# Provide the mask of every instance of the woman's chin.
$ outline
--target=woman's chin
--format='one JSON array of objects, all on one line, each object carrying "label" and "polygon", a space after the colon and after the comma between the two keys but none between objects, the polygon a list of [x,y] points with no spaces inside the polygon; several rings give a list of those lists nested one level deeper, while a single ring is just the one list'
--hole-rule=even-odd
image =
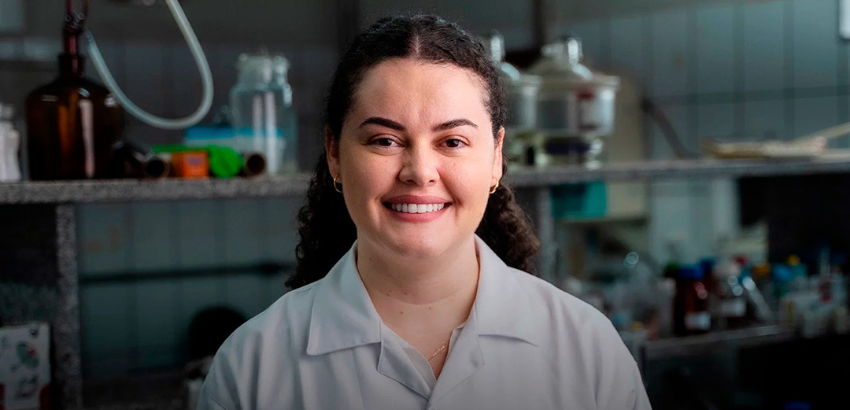
[{"label": "woman's chin", "polygon": [[442,255],[448,250],[447,241],[434,238],[427,238],[403,237],[401,238],[385,238],[384,243],[394,254],[407,258],[414,259],[426,259],[436,257]]}]

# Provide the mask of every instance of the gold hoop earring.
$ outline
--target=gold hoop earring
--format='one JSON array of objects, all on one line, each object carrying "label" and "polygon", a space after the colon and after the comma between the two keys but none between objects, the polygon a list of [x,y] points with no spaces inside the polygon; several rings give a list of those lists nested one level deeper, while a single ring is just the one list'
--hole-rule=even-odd
[{"label": "gold hoop earring", "polygon": [[333,182],[333,184],[332,182],[334,188],[337,192],[342,193],[342,184],[338,182],[337,177],[334,177]]},{"label": "gold hoop earring", "polygon": [[499,182],[498,180],[494,186],[493,186],[489,192],[489,193],[491,196],[494,192],[495,193],[499,186]]}]

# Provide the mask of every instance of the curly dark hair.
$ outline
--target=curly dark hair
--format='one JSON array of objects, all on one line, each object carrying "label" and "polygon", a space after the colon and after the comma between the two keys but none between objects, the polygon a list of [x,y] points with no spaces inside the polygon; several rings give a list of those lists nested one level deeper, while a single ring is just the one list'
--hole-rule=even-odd
[{"label": "curly dark hair", "polygon": [[[480,76],[488,93],[487,107],[492,122],[494,139],[505,122],[506,112],[506,96],[500,75],[481,43],[457,25],[432,15],[415,15],[383,18],[356,37],[341,59],[334,75],[326,103],[326,125],[333,139],[339,140],[345,117],[351,108],[356,89],[367,70],[388,59],[395,58],[414,58],[438,64],[449,64],[472,70]],[[348,212],[342,195],[335,191],[327,160],[327,154],[321,154],[309,187],[306,205],[301,208],[298,216],[300,241],[296,248],[297,265],[294,273],[285,284],[293,290],[323,278],[340,258],[349,250],[356,238],[356,228]],[[516,202],[513,190],[503,183],[489,198],[484,216],[476,232],[508,266],[533,273],[533,257],[540,247],[528,217]],[[507,171],[506,161],[503,161],[503,171]]]}]

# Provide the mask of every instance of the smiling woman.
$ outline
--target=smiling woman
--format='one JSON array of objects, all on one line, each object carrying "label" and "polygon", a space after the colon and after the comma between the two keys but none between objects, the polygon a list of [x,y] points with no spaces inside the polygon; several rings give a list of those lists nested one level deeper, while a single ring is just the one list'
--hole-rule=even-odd
[{"label": "smiling woman", "polygon": [[441,407],[471,409],[649,409],[637,367],[610,322],[591,307],[528,273],[538,243],[510,188],[500,183],[506,168],[502,155],[506,103],[498,75],[479,42],[455,25],[433,16],[384,18],[357,37],[338,65],[328,99],[324,154],[319,160],[306,203],[299,216],[301,240],[297,248],[298,267],[287,284],[294,289],[233,333],[217,353],[203,388],[198,409],[417,409]]}]

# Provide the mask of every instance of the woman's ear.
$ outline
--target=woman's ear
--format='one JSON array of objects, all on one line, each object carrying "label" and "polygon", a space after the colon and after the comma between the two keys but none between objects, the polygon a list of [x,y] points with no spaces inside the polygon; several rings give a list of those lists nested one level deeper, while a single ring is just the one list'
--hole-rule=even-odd
[{"label": "woman's ear", "polygon": [[492,173],[493,177],[493,184],[500,181],[503,175],[503,157],[502,152],[503,144],[505,136],[505,128],[501,127],[498,132],[497,137],[495,143],[495,149]]},{"label": "woman's ear", "polygon": [[326,126],[324,130],[324,137],[325,147],[329,170],[331,175],[335,179],[339,177],[339,144],[329,127]]}]

